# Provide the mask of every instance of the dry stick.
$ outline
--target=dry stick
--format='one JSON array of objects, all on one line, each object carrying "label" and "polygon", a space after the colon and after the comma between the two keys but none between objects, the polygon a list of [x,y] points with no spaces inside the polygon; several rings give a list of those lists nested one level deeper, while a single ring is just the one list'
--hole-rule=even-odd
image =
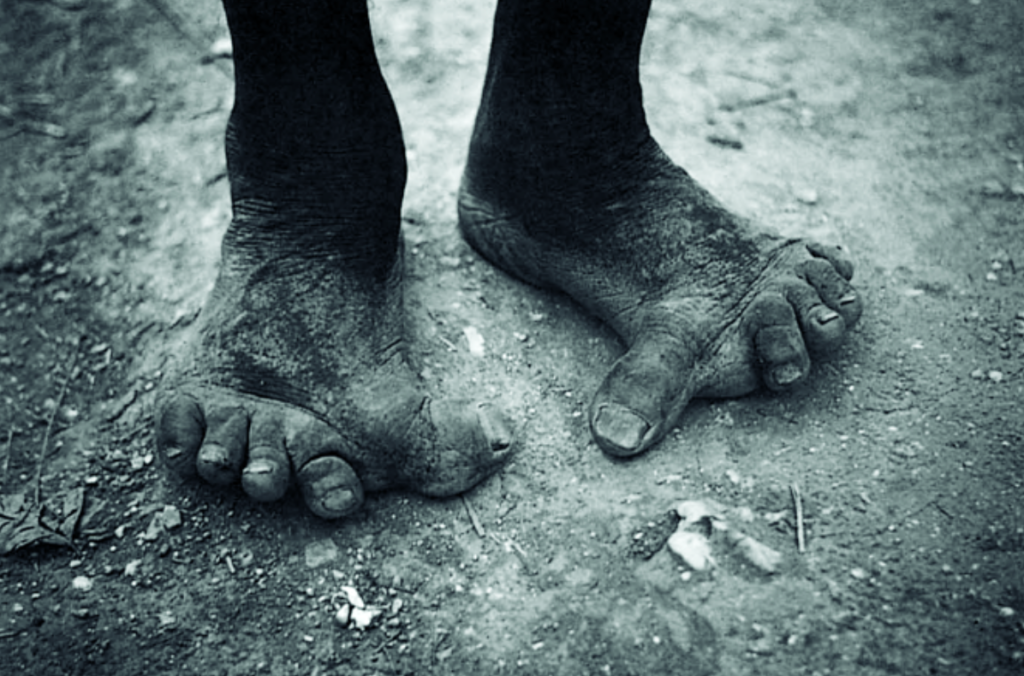
[{"label": "dry stick", "polygon": [[799,488],[794,482],[790,487],[791,493],[795,508],[797,527],[797,538],[798,550],[801,554],[805,552],[805,535],[802,505]]},{"label": "dry stick", "polygon": [[35,505],[40,504],[41,492],[41,486],[44,462],[48,450],[50,437],[55,419],[59,411],[65,396],[76,366],[79,353],[78,343],[76,340],[74,347],[73,355],[56,403],[51,413],[47,426],[37,464],[35,482]]},{"label": "dry stick", "polygon": [[14,427],[13,421],[9,428],[8,436],[5,453],[2,463],[0,463],[0,490],[1,492],[6,483],[7,474],[12,450]]},{"label": "dry stick", "polygon": [[476,513],[469,500],[465,496],[461,496],[462,500],[475,532],[478,536],[482,538],[486,536],[485,531]]}]

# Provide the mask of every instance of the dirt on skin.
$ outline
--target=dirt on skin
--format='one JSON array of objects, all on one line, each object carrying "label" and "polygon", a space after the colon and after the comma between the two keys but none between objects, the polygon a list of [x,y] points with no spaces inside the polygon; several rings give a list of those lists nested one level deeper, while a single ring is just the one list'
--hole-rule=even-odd
[{"label": "dirt on skin", "polygon": [[[371,496],[355,518],[329,524],[309,515],[295,495],[281,505],[256,505],[241,495],[173,481],[153,460],[151,424],[154,389],[214,279],[219,239],[231,216],[221,137],[232,99],[231,60],[204,58],[227,32],[220,7],[211,0],[0,0],[0,482],[0,543],[16,550],[0,559],[0,672],[15,674],[852,674],[1019,674],[1024,666],[1024,417],[1024,293],[1024,5],[1017,0],[926,0],[914,3],[834,0],[655,1],[646,35],[643,72],[648,119],[665,150],[733,209],[783,233],[842,244],[852,252],[869,309],[846,347],[794,394],[692,404],[678,429],[650,453],[625,462],[604,457],[589,439],[586,401],[622,348],[611,333],[565,298],[522,285],[481,261],[456,235],[455,195],[485,67],[493,5],[472,0],[374,0],[378,53],[404,123],[411,175],[404,210],[410,306],[418,325],[423,378],[440,389],[502,397],[517,427],[522,449],[507,468],[465,496],[440,502],[400,492]],[[759,569],[719,530],[709,537],[715,568],[695,573],[663,544],[677,520],[668,513],[681,500],[716,501],[736,515],[729,525],[782,555],[772,574]],[[375,615],[364,630],[338,621],[354,589]],[[799,489],[805,549],[799,552],[793,484]]]}]

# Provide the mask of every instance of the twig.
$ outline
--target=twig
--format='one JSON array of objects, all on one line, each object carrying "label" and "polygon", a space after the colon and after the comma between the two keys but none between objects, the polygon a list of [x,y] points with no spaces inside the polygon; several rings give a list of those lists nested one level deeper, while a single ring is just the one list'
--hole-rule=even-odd
[{"label": "twig", "polygon": [[79,354],[79,344],[76,339],[74,346],[73,354],[62,386],[57,400],[49,418],[37,464],[35,482],[35,504],[41,504],[41,488],[43,469],[53,426],[57,415],[60,409],[76,367]]},{"label": "twig", "polygon": [[797,95],[794,89],[784,89],[767,93],[760,96],[756,96],[731,102],[721,104],[720,108],[726,112],[730,112],[745,108],[753,107],[770,103],[787,98],[796,98]]},{"label": "twig", "polygon": [[797,540],[798,550],[801,554],[805,552],[805,536],[803,512],[802,503],[799,488],[795,482],[790,487],[791,495],[794,503],[796,518]]},{"label": "twig", "polygon": [[469,500],[463,495],[461,498],[471,522],[474,530],[478,536],[482,538],[486,536],[486,533],[476,513]]},{"label": "twig", "polygon": [[[184,20],[174,12],[169,4],[164,0],[147,0],[149,5],[167,21],[171,26],[175,30],[198,51],[202,52],[208,48],[208,45],[203,44],[198,37],[194,36],[190,31],[186,29]],[[225,65],[218,60],[214,64],[229,80],[233,79],[232,71]]]}]

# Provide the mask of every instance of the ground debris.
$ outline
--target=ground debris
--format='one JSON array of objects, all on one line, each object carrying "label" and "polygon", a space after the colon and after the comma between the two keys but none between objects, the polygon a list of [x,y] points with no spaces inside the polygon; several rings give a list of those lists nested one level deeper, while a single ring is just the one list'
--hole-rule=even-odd
[{"label": "ground debris", "polygon": [[645,522],[643,526],[634,530],[629,541],[629,553],[632,557],[641,558],[647,560],[663,548],[676,529],[679,519],[674,510],[665,512]]},{"label": "ground debris", "polygon": [[24,493],[12,495],[0,496],[0,554],[8,554],[20,549],[40,545],[51,545],[73,547],[72,540],[81,517],[84,503],[84,487],[75,487],[56,496],[47,503],[41,504],[28,498]]}]

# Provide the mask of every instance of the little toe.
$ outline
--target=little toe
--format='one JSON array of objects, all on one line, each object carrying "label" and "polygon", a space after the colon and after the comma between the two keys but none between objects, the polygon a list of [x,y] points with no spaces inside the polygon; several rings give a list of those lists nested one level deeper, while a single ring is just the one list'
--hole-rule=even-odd
[{"label": "little toe", "polygon": [[194,477],[197,471],[196,462],[197,455],[202,444],[206,423],[202,410],[197,401],[191,397],[183,394],[174,394],[158,407],[156,425],[156,444],[158,456],[177,475],[186,478]]},{"label": "little toe", "polygon": [[683,341],[666,336],[649,336],[640,339],[616,362],[595,394],[589,410],[589,418],[592,434],[598,446],[607,453],[620,457],[636,455],[660,440],[676,421],[693,393],[694,349]]},{"label": "little toe", "polygon": [[817,242],[808,242],[806,246],[809,252],[814,257],[828,261],[831,265],[847,282],[853,278],[854,271],[854,267],[851,261],[844,255],[841,247],[837,245],[830,246],[821,244]]},{"label": "little toe", "polygon": [[747,316],[748,325],[753,337],[755,351],[761,364],[762,380],[770,390],[779,391],[790,388],[806,378],[810,370],[810,361],[793,307],[781,294],[767,293],[757,300]]},{"label": "little toe", "polygon": [[285,418],[277,412],[255,413],[250,425],[248,454],[241,476],[242,489],[253,499],[264,502],[276,501],[284,496],[290,484],[291,476],[291,465],[285,445]]},{"label": "little toe", "polygon": [[506,418],[498,407],[486,402],[447,399],[443,400],[428,400],[422,409],[425,414],[422,448],[410,456],[407,465],[402,468],[403,480],[414,490],[433,497],[446,497],[464,492],[498,470],[510,459],[514,452],[514,436]]},{"label": "little toe", "polygon": [[248,414],[241,408],[224,406],[210,410],[206,415],[206,432],[196,460],[196,464],[199,475],[208,482],[215,485],[224,486],[234,483],[239,480],[248,442],[249,420]]}]

